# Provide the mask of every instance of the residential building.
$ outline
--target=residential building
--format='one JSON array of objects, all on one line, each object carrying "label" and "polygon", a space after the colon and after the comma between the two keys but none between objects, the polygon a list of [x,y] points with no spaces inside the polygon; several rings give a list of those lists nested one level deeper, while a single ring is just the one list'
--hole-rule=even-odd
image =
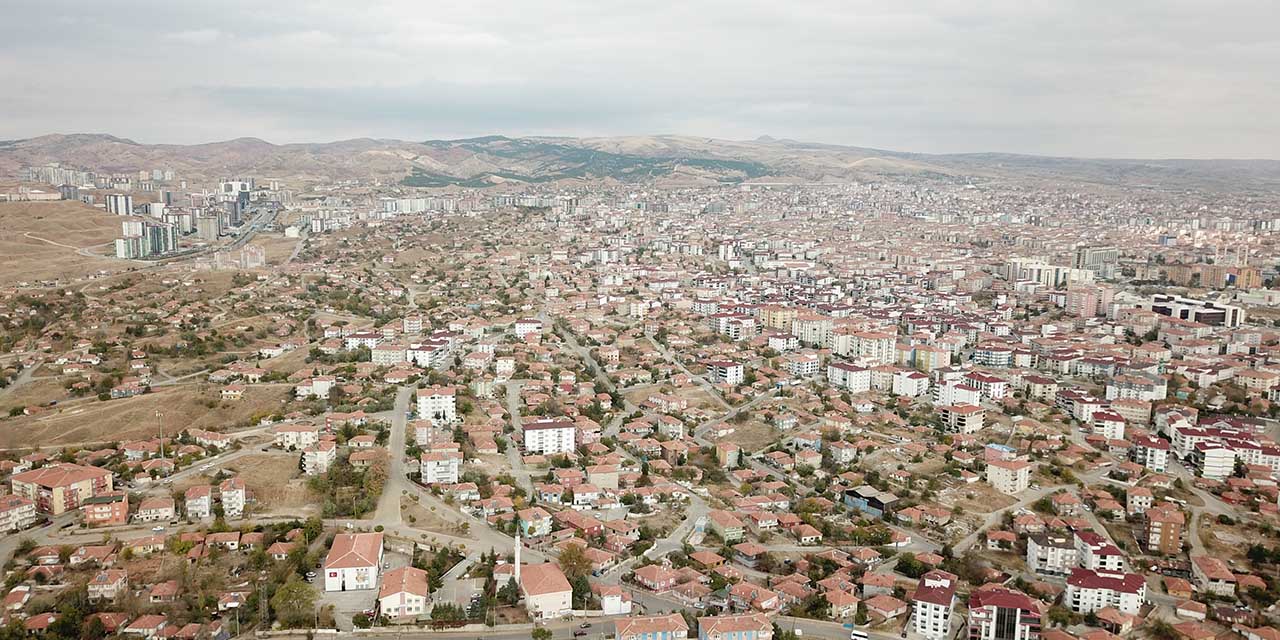
[{"label": "residential building", "polygon": [[1195,580],[1203,591],[1233,599],[1236,594],[1236,578],[1224,561],[1216,557],[1204,556],[1191,556],[1192,574]]},{"label": "residential building", "polygon": [[992,460],[987,463],[986,474],[986,479],[996,490],[1009,495],[1015,495],[1027,489],[1029,485],[1032,463],[1024,460]]},{"label": "residential building", "polygon": [[1098,571],[1078,567],[1073,569],[1068,579],[1063,601],[1072,611],[1083,614],[1095,612],[1108,607],[1113,607],[1124,613],[1132,615],[1137,614],[1145,601],[1146,586],[1144,577],[1140,574],[1120,572]]},{"label": "residential building", "polygon": [[724,615],[698,618],[698,640],[773,640],[773,626],[769,618],[763,612],[743,615]]},{"label": "residential building", "polygon": [[666,615],[635,617],[624,618],[614,621],[615,632],[614,636],[616,640],[685,640],[688,636],[688,626],[683,617],[678,612]]},{"label": "residential building", "polygon": [[548,418],[530,421],[523,421],[521,426],[524,451],[531,453],[537,453],[547,455],[572,452],[575,448],[575,439],[576,429],[573,423],[566,420]]},{"label": "residential building", "polygon": [[1079,555],[1073,539],[1067,535],[1042,531],[1028,535],[1026,554],[1027,568],[1038,574],[1056,576],[1066,576],[1079,564]]},{"label": "residential building", "polygon": [[88,599],[92,602],[104,600],[113,600],[119,595],[127,592],[128,584],[127,572],[122,569],[104,569],[95,574],[86,585]]},{"label": "residential building", "polygon": [[929,639],[941,639],[950,637],[950,627],[951,615],[955,602],[955,594],[958,583],[958,576],[944,571],[934,569],[922,575],[912,596],[913,609],[912,620],[915,633]]},{"label": "residential building", "polygon": [[456,484],[459,480],[459,472],[463,457],[462,451],[435,451],[421,454],[420,461],[420,473],[422,482],[429,485],[440,484]]},{"label": "residential building", "polygon": [[170,497],[155,497],[143,499],[139,504],[137,511],[134,516],[134,520],[141,523],[154,522],[160,522],[172,520],[176,514],[175,501]]},{"label": "residential building", "polygon": [[986,410],[977,405],[948,405],[937,408],[945,429],[948,433],[971,434],[975,433],[983,428],[985,424]]},{"label": "residential building", "polygon": [[968,640],[1037,640],[1040,636],[1042,613],[1042,605],[1023,593],[1001,587],[974,589],[970,594],[968,606]]},{"label": "residential building", "polygon": [[69,463],[58,463],[14,474],[10,479],[13,494],[21,496],[33,501],[38,512],[54,516],[78,509],[84,500],[113,491],[113,480],[111,472],[100,468]]},{"label": "residential building", "polygon": [[331,441],[323,441],[304,449],[302,455],[302,464],[305,475],[320,475],[326,473],[331,465],[337,460],[337,445]]},{"label": "residential building", "polygon": [[88,526],[110,526],[127,524],[129,511],[128,495],[122,491],[112,491],[90,497],[84,500],[81,507],[84,523]]},{"label": "residential building", "polygon": [[846,362],[831,362],[827,368],[827,379],[831,385],[848,391],[853,394],[864,393],[871,389],[871,372],[869,368]]},{"label": "residential building", "polygon": [[288,450],[303,449],[313,446],[319,442],[319,428],[314,425],[306,424],[287,424],[279,426],[274,429],[274,441],[277,446]]},{"label": "residential building", "polygon": [[211,517],[213,503],[212,498],[213,494],[212,487],[207,485],[197,485],[188,488],[185,493],[185,511],[187,519],[194,520]]},{"label": "residential building", "polygon": [[745,371],[742,364],[727,360],[712,360],[704,363],[707,368],[708,378],[713,382],[730,386],[735,386],[743,383],[745,378]]},{"label": "residential building", "polygon": [[34,501],[23,496],[10,494],[0,496],[0,532],[13,532],[25,529],[35,523],[37,516],[36,506]]},{"label": "residential building", "polygon": [[455,387],[439,386],[433,386],[417,390],[416,395],[418,418],[430,421],[438,426],[449,425],[457,422],[456,405],[456,391]]},{"label": "residential building", "polygon": [[1145,435],[1134,435],[1130,439],[1131,446],[1129,452],[1130,460],[1145,467],[1150,470],[1159,473],[1165,472],[1170,448],[1169,443],[1163,439]]},{"label": "residential building", "polygon": [[245,481],[237,476],[223,480],[219,486],[219,497],[224,517],[231,519],[237,519],[243,517],[245,506],[247,489]]},{"label": "residential building", "polygon": [[1183,535],[1186,519],[1184,514],[1176,508],[1163,506],[1156,506],[1146,510],[1141,539],[1149,553],[1157,553],[1174,556],[1181,553],[1183,545]]}]

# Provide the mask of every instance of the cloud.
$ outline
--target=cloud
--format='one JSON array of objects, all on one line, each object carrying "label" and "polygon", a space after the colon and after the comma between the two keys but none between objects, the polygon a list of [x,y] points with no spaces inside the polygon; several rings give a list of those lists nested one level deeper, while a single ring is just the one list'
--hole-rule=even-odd
[{"label": "cloud", "polygon": [[0,82],[20,95],[0,101],[0,139],[58,131],[105,131],[145,141],[184,143],[251,135],[281,142],[371,135],[412,139],[485,134],[633,135],[656,132],[753,139],[761,135],[926,152],[1005,151],[1091,156],[1273,157],[1280,139],[1279,35],[1274,28],[1280,5],[1260,0],[1227,0],[1213,5],[1155,0],[1049,2],[912,0],[892,4],[865,0],[647,2],[599,0],[461,1],[381,0],[355,7],[346,1],[191,2],[159,4],[134,0],[86,5],[63,0],[16,8],[0,27]]},{"label": "cloud", "polygon": [[206,29],[184,30],[164,35],[167,40],[188,44],[199,45],[204,45],[214,43],[224,36],[222,32],[216,29]]}]

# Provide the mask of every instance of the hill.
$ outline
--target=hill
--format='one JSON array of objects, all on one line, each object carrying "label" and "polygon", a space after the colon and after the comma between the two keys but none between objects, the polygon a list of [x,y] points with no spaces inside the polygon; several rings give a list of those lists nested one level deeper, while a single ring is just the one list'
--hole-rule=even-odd
[{"label": "hill", "polygon": [[0,225],[7,231],[0,239],[0,286],[12,286],[22,282],[34,282],[47,279],[75,277],[101,270],[114,272],[137,265],[129,261],[115,259],[109,245],[121,234],[121,221],[127,218],[109,214],[78,202],[32,202],[0,203]]},{"label": "hill", "polygon": [[144,144],[103,134],[53,134],[35,138],[0,142],[0,177],[16,177],[23,166],[59,161],[104,172],[126,172],[165,167],[195,180],[247,175],[279,178],[296,183],[332,179],[378,179],[422,187],[483,187],[512,184],[572,183],[605,179],[628,183],[687,185],[751,182],[855,181],[890,175],[956,182],[1027,179],[1139,188],[1277,192],[1280,188],[1280,160],[1128,160],[1062,158],[990,153],[934,155],[768,138],[740,141],[669,135],[584,138],[487,136],[472,139],[412,141],[363,138],[327,143],[273,144],[253,137],[195,145]]}]

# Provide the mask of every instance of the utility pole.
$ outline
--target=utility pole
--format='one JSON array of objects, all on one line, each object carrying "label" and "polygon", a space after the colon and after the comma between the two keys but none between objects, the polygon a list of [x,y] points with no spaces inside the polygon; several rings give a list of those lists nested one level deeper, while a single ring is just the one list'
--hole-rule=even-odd
[{"label": "utility pole", "polygon": [[155,414],[157,421],[157,427],[159,435],[160,451],[160,455],[161,459],[165,458],[164,439],[164,433],[162,423],[163,414],[158,408],[155,412]]}]

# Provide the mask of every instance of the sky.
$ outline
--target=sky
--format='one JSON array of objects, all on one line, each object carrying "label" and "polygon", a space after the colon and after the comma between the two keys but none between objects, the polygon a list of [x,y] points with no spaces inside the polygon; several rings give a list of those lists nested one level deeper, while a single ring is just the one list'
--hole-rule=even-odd
[{"label": "sky", "polygon": [[133,1],[6,0],[0,27],[0,140],[54,133],[107,133],[148,143],[188,144],[255,136],[278,144],[369,137],[421,140],[498,134],[588,136],[679,134],[742,140],[761,136],[929,153],[1003,152],[1096,157],[1278,158],[1280,152],[1280,3],[1273,0],[953,0],[841,1],[491,0]]}]

